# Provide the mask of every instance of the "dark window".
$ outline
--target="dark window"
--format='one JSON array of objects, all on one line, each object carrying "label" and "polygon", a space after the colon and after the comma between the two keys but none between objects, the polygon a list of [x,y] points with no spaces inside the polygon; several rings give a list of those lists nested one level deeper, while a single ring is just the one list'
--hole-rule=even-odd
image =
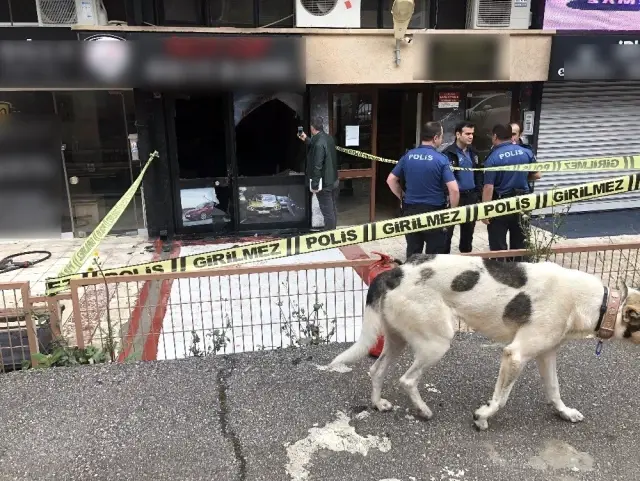
[{"label": "dark window", "polygon": [[206,25],[203,13],[204,13],[202,0],[162,0],[162,25]]},{"label": "dark window", "polygon": [[209,0],[209,17],[210,25],[214,27],[252,27],[255,25],[254,10],[254,0]]},{"label": "dark window", "polygon": [[259,16],[259,26],[268,26],[272,28],[279,28],[294,27],[294,0],[258,0]]},{"label": "dark window", "polygon": [[107,12],[108,19],[111,21],[127,21],[127,14],[126,9],[125,0],[103,0],[104,5]]},{"label": "dark window", "polygon": [[38,23],[38,18],[35,0],[0,0],[0,23],[9,23],[13,24],[20,23]]},{"label": "dark window", "polygon": [[380,0],[362,0],[361,5],[361,28],[367,28],[374,29],[379,28],[378,13],[380,9]]}]

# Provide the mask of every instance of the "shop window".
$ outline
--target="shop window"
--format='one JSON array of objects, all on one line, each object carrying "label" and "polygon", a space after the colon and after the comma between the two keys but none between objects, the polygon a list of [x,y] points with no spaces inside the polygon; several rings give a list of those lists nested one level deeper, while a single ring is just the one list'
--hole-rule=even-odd
[{"label": "shop window", "polygon": [[491,149],[492,146],[491,141],[493,127],[497,124],[507,125],[511,120],[512,100],[512,91],[477,91],[467,93],[466,119],[475,124],[475,132],[474,145],[478,151],[480,158],[484,159]]},{"label": "shop window", "polygon": [[7,24],[11,25],[16,24],[38,24],[38,18],[35,0],[0,0],[0,24]]},{"label": "shop window", "polygon": [[285,28],[294,26],[294,0],[259,0],[258,6],[259,18],[259,26],[263,27],[267,26],[271,28]]}]

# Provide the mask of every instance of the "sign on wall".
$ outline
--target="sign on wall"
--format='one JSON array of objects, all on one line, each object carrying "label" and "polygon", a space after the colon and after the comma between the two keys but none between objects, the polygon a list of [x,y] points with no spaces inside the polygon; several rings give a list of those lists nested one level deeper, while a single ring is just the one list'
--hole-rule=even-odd
[{"label": "sign on wall", "polygon": [[640,21],[640,0],[546,0],[543,29],[570,30],[579,30],[630,31],[639,29]]},{"label": "sign on wall", "polygon": [[584,35],[554,35],[552,42],[548,80],[554,81],[571,80],[577,81],[640,80],[640,71],[637,67],[640,63],[640,51],[637,47],[640,36],[612,34]]}]

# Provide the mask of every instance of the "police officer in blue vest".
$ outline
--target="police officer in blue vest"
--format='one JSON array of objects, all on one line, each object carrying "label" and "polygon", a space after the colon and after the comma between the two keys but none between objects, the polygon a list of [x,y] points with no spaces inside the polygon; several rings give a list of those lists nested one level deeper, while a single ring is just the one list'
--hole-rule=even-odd
[{"label": "police officer in blue vest", "polygon": [[[482,198],[483,202],[526,194],[530,192],[529,181],[540,179],[540,172],[496,171],[484,171],[484,184]],[[484,164],[485,168],[501,166],[535,163],[536,159],[532,151],[512,142],[512,130],[510,125],[496,125],[492,131],[492,137],[493,149],[486,159]],[[489,246],[491,251],[525,248],[526,233],[522,213],[518,213],[482,220],[488,227]],[[509,234],[509,243],[507,243],[507,234]]]},{"label": "police officer in blue vest", "polygon": [[[402,203],[402,215],[407,216],[440,210],[447,207],[447,192],[451,207],[457,207],[459,200],[459,189],[451,168],[448,158],[437,150],[443,142],[443,130],[441,124],[437,122],[427,122],[422,128],[420,145],[414,149],[409,150],[399,161],[387,178],[387,183],[393,193]],[[437,228],[421,232],[406,234],[407,247],[406,252],[407,259],[415,254],[425,253],[430,254],[445,253],[448,229]],[[405,185],[405,192],[402,188],[403,180]]]},{"label": "police officer in blue vest", "polygon": [[[452,167],[475,168],[481,167],[477,153],[472,146],[475,128],[474,124],[464,121],[457,124],[455,128],[455,141],[443,151],[449,159]],[[473,205],[479,202],[481,196],[483,171],[466,171],[454,170],[454,175],[458,183],[460,194],[459,206]],[[472,251],[473,236],[475,228],[475,222],[469,222],[459,225],[460,232],[459,251],[464,254]],[[454,227],[450,227],[445,252],[450,253]]]}]

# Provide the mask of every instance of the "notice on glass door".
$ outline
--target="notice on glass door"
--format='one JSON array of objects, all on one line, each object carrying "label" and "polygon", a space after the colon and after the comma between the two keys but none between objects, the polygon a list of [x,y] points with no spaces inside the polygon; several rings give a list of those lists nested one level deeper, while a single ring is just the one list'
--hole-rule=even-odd
[{"label": "notice on glass door", "polygon": [[359,129],[360,125],[347,125],[345,128],[345,147],[352,146],[359,146],[359,140],[360,134]]},{"label": "notice on glass door", "polygon": [[460,98],[460,92],[438,92],[438,108],[443,109],[455,109],[459,108]]}]

